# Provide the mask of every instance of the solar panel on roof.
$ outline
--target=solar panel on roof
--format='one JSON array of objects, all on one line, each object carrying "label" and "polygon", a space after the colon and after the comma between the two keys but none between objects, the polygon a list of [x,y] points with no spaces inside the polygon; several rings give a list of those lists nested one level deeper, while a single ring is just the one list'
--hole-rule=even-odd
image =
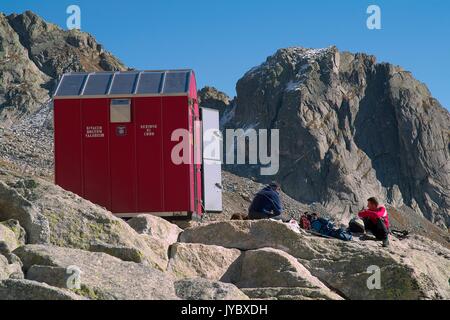
[{"label": "solar panel on roof", "polygon": [[134,91],[136,81],[138,74],[139,73],[116,73],[114,77],[112,85],[111,84],[110,94],[132,94]]},{"label": "solar panel on roof", "polygon": [[182,71],[178,72],[167,72],[166,75],[163,91],[163,93],[179,93],[186,92],[188,89],[189,72],[187,71]]},{"label": "solar panel on roof", "polygon": [[79,95],[85,80],[86,76],[86,74],[67,74],[63,76],[63,77],[56,93],[54,94],[57,96],[77,96]]},{"label": "solar panel on roof", "polygon": [[163,76],[163,72],[142,72],[140,76],[137,92],[139,94],[156,94],[160,92],[161,84]]},{"label": "solar panel on roof", "polygon": [[189,92],[191,70],[174,70],[170,71],[145,71],[141,72],[137,71],[127,72],[105,72],[83,73],[70,73],[63,76],[54,97],[66,97],[83,96],[87,97],[96,96],[121,95],[128,96],[136,94],[145,95],[162,95],[185,94]]},{"label": "solar panel on roof", "polygon": [[108,93],[108,90],[110,82],[112,77],[112,73],[97,73],[93,74],[90,74],[87,80],[87,82],[84,90],[83,95],[104,95]]}]

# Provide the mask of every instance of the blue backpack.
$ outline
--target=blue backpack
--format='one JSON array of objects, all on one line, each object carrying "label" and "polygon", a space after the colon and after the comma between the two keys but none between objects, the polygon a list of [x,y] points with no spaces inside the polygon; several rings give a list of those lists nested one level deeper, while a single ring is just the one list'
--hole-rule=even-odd
[{"label": "blue backpack", "polygon": [[313,220],[311,224],[311,230],[323,235],[327,236],[331,236],[332,231],[334,228],[334,224],[328,220],[323,218],[318,218],[314,220]]},{"label": "blue backpack", "polygon": [[345,241],[351,241],[352,237],[351,233],[342,228],[338,229],[335,226],[332,222],[326,219],[322,218],[318,218],[312,222],[311,225],[311,230],[325,236],[336,238]]},{"label": "blue backpack", "polygon": [[348,231],[342,228],[340,228],[338,229],[333,230],[331,237],[332,236],[334,238],[341,239],[339,240],[346,241],[351,241],[352,239],[352,234]]}]

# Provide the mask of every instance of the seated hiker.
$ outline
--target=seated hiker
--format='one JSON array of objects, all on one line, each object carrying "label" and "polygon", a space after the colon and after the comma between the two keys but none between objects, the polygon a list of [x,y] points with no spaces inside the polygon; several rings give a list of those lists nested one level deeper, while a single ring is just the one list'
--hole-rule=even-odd
[{"label": "seated hiker", "polygon": [[282,220],[282,215],[283,209],[279,193],[281,189],[280,185],[276,181],[267,186],[257,193],[251,204],[249,208],[249,213],[248,217],[250,220],[269,219]]},{"label": "seated hiker", "polygon": [[384,206],[380,206],[378,201],[375,197],[368,199],[368,208],[360,212],[358,215],[364,222],[365,228],[366,231],[370,231],[379,241],[383,241],[383,247],[389,246],[389,219],[387,210]]}]

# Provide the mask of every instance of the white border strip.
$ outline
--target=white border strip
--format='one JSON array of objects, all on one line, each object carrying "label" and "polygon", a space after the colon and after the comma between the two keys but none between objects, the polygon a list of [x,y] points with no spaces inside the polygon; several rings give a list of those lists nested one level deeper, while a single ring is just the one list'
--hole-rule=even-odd
[{"label": "white border strip", "polygon": [[110,95],[110,93],[112,89],[115,78],[117,73],[114,73],[111,79],[110,80],[109,86],[108,90],[107,95]]},{"label": "white border strip", "polygon": [[[83,96],[84,94],[84,92],[86,88],[87,84],[92,73],[89,73],[85,79],[85,81],[83,85],[83,87],[80,94],[79,95],[79,96]],[[55,98],[58,96],[53,97]]]}]

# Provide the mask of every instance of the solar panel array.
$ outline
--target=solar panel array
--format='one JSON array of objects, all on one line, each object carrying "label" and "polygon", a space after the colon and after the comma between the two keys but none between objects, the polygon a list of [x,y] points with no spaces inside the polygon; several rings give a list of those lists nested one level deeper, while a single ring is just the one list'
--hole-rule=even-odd
[{"label": "solar panel array", "polygon": [[125,95],[127,96],[136,94],[140,95],[177,94],[183,94],[188,93],[189,89],[190,79],[192,72],[191,70],[179,70],[175,71],[151,71],[109,72],[87,73],[70,73],[63,75],[57,89],[55,97],[98,96],[107,96],[111,95],[116,96]]}]

